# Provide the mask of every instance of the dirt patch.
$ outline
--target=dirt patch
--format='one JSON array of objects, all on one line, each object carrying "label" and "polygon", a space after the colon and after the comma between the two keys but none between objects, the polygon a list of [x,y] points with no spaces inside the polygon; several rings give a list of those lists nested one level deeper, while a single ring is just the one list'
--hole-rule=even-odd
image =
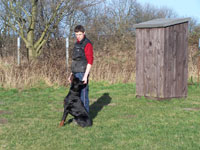
[{"label": "dirt patch", "polygon": [[10,114],[12,113],[7,111],[1,110],[0,111],[0,115],[3,114]]},{"label": "dirt patch", "polygon": [[200,108],[183,108],[184,110],[189,111],[196,111],[200,110]]},{"label": "dirt patch", "polygon": [[199,105],[200,103],[200,102],[191,102],[191,104],[194,104]]},{"label": "dirt patch", "polygon": [[131,118],[135,118],[136,116],[137,115],[128,114],[126,115],[121,116],[124,118],[130,119]]},{"label": "dirt patch", "polygon": [[0,117],[0,124],[7,124],[8,122],[8,120],[6,119],[1,118],[3,119],[1,119]]},{"label": "dirt patch", "polygon": [[64,108],[60,108],[62,109],[56,109],[57,112],[63,112],[64,110]]},{"label": "dirt patch", "polygon": [[109,106],[116,106],[116,103],[111,103],[109,104],[107,105]]},{"label": "dirt patch", "polygon": [[98,100],[96,99],[89,99],[90,102],[96,102]]}]

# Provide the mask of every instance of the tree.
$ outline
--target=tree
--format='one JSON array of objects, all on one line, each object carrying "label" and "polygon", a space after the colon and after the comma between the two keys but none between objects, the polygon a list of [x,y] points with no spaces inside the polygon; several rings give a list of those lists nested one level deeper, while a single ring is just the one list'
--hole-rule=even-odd
[{"label": "tree", "polygon": [[162,8],[155,7],[155,6],[148,3],[147,3],[144,5],[138,4],[138,5],[135,10],[134,17],[135,22],[138,23],[144,22],[147,21],[158,18],[173,18],[177,17],[177,16],[176,12],[172,9],[165,7],[160,7]]},{"label": "tree", "polygon": [[1,2],[0,6],[1,12],[1,17],[6,23],[9,26],[19,35],[24,42],[28,51],[28,58],[33,59],[41,54],[42,46],[46,43],[52,32],[56,29],[63,18],[68,16],[74,12],[75,10],[83,8],[89,6],[94,3],[94,1],[90,2],[86,2],[83,0],[78,0],[74,1],[68,0],[48,0],[44,1],[40,0],[0,0]]}]

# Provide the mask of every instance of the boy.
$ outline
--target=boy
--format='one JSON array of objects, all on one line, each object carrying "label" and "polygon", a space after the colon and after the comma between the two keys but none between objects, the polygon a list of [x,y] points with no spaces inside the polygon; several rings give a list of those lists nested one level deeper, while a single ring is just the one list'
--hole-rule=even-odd
[{"label": "boy", "polygon": [[85,34],[85,30],[83,26],[81,25],[79,25],[74,28],[74,31],[77,39],[77,41],[74,46],[74,48],[72,54],[72,63],[71,68],[72,72],[69,77],[68,80],[71,84],[72,78],[72,74],[80,80],[84,82],[84,85],[82,89],[81,90],[81,100],[83,103],[83,104],[89,114],[89,96],[88,98],[89,92],[89,88],[88,81],[89,75],[93,62],[93,48],[92,44]]}]

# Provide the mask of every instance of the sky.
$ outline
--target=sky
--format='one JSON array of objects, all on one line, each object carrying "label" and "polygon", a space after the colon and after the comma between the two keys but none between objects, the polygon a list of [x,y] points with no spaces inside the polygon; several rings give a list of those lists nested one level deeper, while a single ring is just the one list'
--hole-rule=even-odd
[{"label": "sky", "polygon": [[197,23],[200,23],[200,0],[136,0],[140,3],[143,4],[148,3],[159,8],[164,6],[172,9],[177,13],[178,17],[191,17],[197,20]]}]

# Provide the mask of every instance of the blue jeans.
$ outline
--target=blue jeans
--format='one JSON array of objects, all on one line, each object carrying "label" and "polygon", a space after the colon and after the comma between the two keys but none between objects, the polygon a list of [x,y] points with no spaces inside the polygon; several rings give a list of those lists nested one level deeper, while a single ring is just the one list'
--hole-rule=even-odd
[{"label": "blue jeans", "polygon": [[[89,87],[88,83],[86,84],[85,84],[83,88],[81,90],[81,101],[83,102],[84,106],[89,114],[89,95],[88,97],[89,91]],[[81,72],[79,73],[75,73],[74,76],[78,78],[80,78],[78,79],[82,81],[84,75],[85,74]]]}]

